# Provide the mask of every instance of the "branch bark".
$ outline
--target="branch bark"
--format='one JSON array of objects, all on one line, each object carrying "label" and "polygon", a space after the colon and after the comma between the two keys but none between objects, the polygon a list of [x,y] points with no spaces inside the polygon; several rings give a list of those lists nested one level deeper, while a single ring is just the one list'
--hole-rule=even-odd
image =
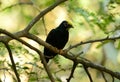
[{"label": "branch bark", "polygon": [[[47,65],[46,60],[45,62],[44,56],[41,52],[41,51],[32,46],[21,39],[18,38],[23,37],[25,37],[29,32],[29,31],[36,22],[39,21],[40,18],[42,17],[57,6],[62,3],[68,0],[57,0],[54,4],[42,11],[38,14],[39,15],[35,17],[28,25],[24,30],[17,32],[13,34],[10,33],[4,30],[0,29],[0,33],[2,33],[7,35],[9,36],[0,36],[0,42],[8,43],[10,40],[15,39],[19,41],[30,48],[34,50],[39,54],[40,58],[42,61],[45,69],[48,75],[52,82],[56,82],[55,81],[50,71],[48,66]],[[16,3],[15,5],[17,5]],[[12,7],[11,5],[10,7]]]},{"label": "branch bark", "polygon": [[10,59],[12,64],[12,68],[16,76],[18,82],[22,82],[21,81],[19,77],[19,74],[18,74],[14,60],[13,55],[12,57],[12,52],[8,44],[9,43],[4,43],[8,51]]},{"label": "branch bark", "polygon": [[43,62],[44,67],[51,81],[51,82],[55,82],[55,81],[50,71],[49,67],[48,67],[45,59],[44,56],[41,51],[34,47],[29,44],[23,40],[8,32],[4,30],[0,29],[0,33],[1,33],[5,34],[12,38],[17,40],[18,41],[22,43],[31,49],[32,49],[38,53],[42,62]]},{"label": "branch bark", "polygon": [[88,67],[87,67],[84,65],[83,64],[84,69],[87,74],[89,78],[90,82],[93,82],[92,77],[89,71],[88,72]]},{"label": "branch bark", "polygon": [[0,11],[1,12],[9,8],[11,8],[18,5],[33,5],[33,3],[32,2],[22,3],[24,2],[21,2],[14,4],[5,8],[1,10]]},{"label": "branch bark", "polygon": [[19,41],[30,48],[37,52],[39,54],[40,58],[43,62],[44,67],[48,75],[52,82],[56,82],[55,81],[49,69],[49,67],[48,67],[44,58],[44,56],[41,52],[41,51],[27,43],[23,40],[18,38],[22,37],[26,37],[31,39],[35,41],[41,45],[45,46],[46,47],[52,51],[56,52],[56,53],[60,54],[66,58],[81,64],[87,67],[90,67],[104,72],[110,74],[113,78],[114,81],[114,77],[120,80],[120,73],[118,72],[114,72],[100,65],[95,64],[89,61],[87,61],[84,59],[78,57],[74,57],[66,53],[70,50],[76,47],[84,44],[97,42],[101,42],[109,40],[113,40],[120,39],[120,35],[119,37],[109,37],[111,38],[107,37],[102,39],[92,40],[90,40],[85,42],[81,42],[70,47],[64,50],[59,50],[56,48],[45,42],[36,36],[32,34],[29,33],[29,30],[33,27],[35,23],[38,23],[36,22],[40,20],[39,19],[45,15],[57,6],[62,3],[68,0],[57,0],[54,4],[42,11],[32,20],[24,30],[17,32],[13,34],[10,33],[4,30],[0,29],[0,33],[2,33],[7,35],[9,36],[0,36],[0,42],[3,42],[8,43],[10,40],[15,39]]},{"label": "branch bark", "polygon": [[57,6],[62,3],[68,0],[57,0],[55,3],[44,10],[39,13],[28,25],[28,26],[24,29],[28,32],[37,21],[39,21],[39,19],[52,10]]},{"label": "branch bark", "polygon": [[69,47],[70,48],[65,49],[68,51],[74,48],[84,44],[93,43],[97,42],[110,41],[111,40],[112,41],[113,40],[114,41],[118,39],[120,39],[120,36],[116,37],[107,37],[109,36],[106,37],[101,39],[91,40],[83,42],[81,42]]},{"label": "branch bark", "polygon": [[68,79],[67,80],[66,78],[67,82],[71,82],[70,81],[74,76],[73,75],[76,68],[78,64],[77,62],[74,62],[73,65],[71,72],[71,73]]},{"label": "branch bark", "polygon": [[[36,41],[37,42],[41,45],[45,46],[46,47],[52,51],[56,52],[56,53],[60,54],[66,58],[71,59],[69,60],[75,61],[84,65],[88,67],[89,67],[102,71],[107,73],[116,78],[120,80],[120,73],[118,72],[114,72],[100,65],[95,64],[89,61],[87,61],[84,59],[78,58],[77,56],[77,58],[72,56],[66,53],[68,52],[67,48],[66,50],[59,50],[56,48],[45,42],[36,36],[29,33],[25,36],[31,39]],[[93,41],[91,42],[98,42],[104,40],[102,41],[109,39],[107,40],[112,40],[119,39],[120,37],[114,37],[112,38],[108,39],[110,38],[102,39]],[[2,33],[2,31],[5,31],[1,29],[0,28],[0,33]],[[88,42],[82,42],[84,43],[88,43],[92,41],[87,41]],[[31,48],[32,50],[32,47],[28,45],[25,45]],[[0,41],[4,41],[2,40],[0,39]],[[75,45],[73,48],[76,47]],[[16,40],[18,40],[17,38]],[[36,49],[35,50],[36,52]]]}]

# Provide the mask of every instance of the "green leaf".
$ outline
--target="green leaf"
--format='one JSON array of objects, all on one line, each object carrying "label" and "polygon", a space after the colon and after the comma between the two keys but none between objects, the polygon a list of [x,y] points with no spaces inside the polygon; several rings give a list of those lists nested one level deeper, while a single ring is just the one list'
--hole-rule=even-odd
[{"label": "green leaf", "polygon": [[27,69],[29,69],[29,68],[25,66],[25,67],[22,68],[26,70]]}]

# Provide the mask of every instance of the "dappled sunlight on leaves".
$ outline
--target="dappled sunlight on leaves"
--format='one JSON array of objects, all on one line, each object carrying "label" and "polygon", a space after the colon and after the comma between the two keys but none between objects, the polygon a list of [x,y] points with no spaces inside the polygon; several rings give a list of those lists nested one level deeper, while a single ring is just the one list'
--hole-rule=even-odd
[{"label": "dappled sunlight on leaves", "polygon": [[[72,24],[74,28],[70,29],[69,32],[69,40],[67,44],[64,49],[66,49],[71,46],[75,44],[85,42],[91,40],[95,40],[107,37],[108,35],[108,38],[120,36],[120,4],[119,6],[120,1],[118,0],[105,0],[92,0],[94,1],[86,0],[69,0],[64,3],[60,5],[53,9],[49,12],[42,18],[31,28],[30,33],[34,34],[35,35],[41,39],[45,41],[47,35],[50,31],[52,29],[57,27],[61,22],[61,21],[66,20]],[[1,0],[0,3],[0,28],[5,29],[10,32],[14,33],[22,30],[27,27],[28,24],[42,11],[46,8],[55,3],[58,0]],[[111,40],[99,41],[95,43],[94,42],[83,44],[70,50],[68,53],[74,57],[75,56],[82,57],[87,59],[96,64],[99,64],[108,68],[113,71],[119,71],[120,65],[119,67],[120,61],[120,43],[119,39],[115,40]],[[14,60],[19,74],[20,74],[21,82],[47,82],[50,80],[45,70],[43,65],[37,52],[31,49],[19,42],[14,40],[13,40],[9,42],[9,45],[12,51]],[[66,79],[69,77],[71,69],[72,69],[73,61],[70,60],[58,54],[55,58],[51,59],[49,64],[50,70],[55,78],[56,82],[66,82]],[[11,82],[17,81],[13,71],[11,61],[10,61],[8,53],[5,47],[1,42],[0,45],[0,80],[6,82],[10,81]],[[88,76],[83,68],[83,67],[80,63],[76,68],[74,75],[74,78],[71,79],[71,82],[89,82],[89,80]],[[92,77],[95,82],[103,82],[104,80],[102,76],[100,71],[90,68],[89,70]],[[44,47],[36,42],[30,39],[24,38],[20,38],[25,41],[42,52]],[[105,75],[108,81],[111,81],[112,79],[110,75],[105,73]],[[117,79],[115,79],[115,82],[117,82]],[[83,51],[82,55],[80,53]],[[17,3],[21,3],[22,4],[17,4]]]}]

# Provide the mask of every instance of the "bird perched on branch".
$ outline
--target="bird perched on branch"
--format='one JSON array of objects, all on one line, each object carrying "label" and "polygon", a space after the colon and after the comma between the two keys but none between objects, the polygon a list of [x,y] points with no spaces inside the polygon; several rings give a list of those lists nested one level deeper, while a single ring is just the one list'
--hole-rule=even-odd
[{"label": "bird perched on branch", "polygon": [[[56,28],[51,30],[48,35],[46,39],[46,42],[59,49],[63,49],[68,40],[69,36],[69,34],[68,30],[73,27],[73,26],[66,21],[64,21]],[[44,53],[47,64],[49,61],[49,59],[51,59],[57,55],[58,54],[54,52],[45,47],[44,48]]]}]

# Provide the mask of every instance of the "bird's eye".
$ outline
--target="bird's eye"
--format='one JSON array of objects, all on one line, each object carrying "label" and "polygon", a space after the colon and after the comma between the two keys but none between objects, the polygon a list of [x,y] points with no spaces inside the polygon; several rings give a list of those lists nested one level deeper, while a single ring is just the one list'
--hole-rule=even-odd
[{"label": "bird's eye", "polygon": [[66,27],[69,25],[67,24],[69,23],[65,22],[64,25]]}]

